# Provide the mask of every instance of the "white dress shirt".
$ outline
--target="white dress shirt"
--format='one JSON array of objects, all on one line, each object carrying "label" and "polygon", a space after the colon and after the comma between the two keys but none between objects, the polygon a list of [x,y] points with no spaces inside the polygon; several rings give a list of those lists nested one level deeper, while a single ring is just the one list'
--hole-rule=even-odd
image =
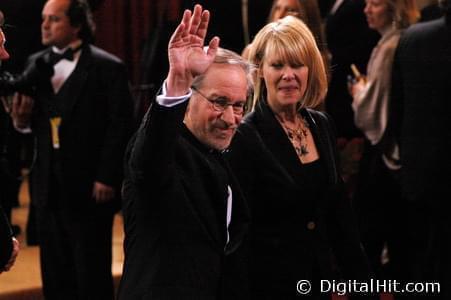
[{"label": "white dress shirt", "polygon": [[[81,55],[81,49],[74,53],[74,60],[70,61],[64,58],[54,65],[54,74],[51,79],[51,83],[55,94],[59,91],[64,83],[73,72],[78,62]],[[52,51],[56,53],[61,54],[65,52],[69,47],[61,49],[56,48],[58,47],[52,47]]]}]

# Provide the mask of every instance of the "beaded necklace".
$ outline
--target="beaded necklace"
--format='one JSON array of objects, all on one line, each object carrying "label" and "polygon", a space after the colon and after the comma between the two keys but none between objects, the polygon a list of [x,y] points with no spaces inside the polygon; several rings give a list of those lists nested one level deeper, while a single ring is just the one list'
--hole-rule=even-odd
[{"label": "beaded necklace", "polygon": [[307,137],[308,135],[308,124],[304,118],[296,116],[296,120],[298,120],[296,128],[291,128],[288,126],[277,116],[277,118],[284,129],[298,156],[302,157],[303,156],[309,154],[308,147]]}]

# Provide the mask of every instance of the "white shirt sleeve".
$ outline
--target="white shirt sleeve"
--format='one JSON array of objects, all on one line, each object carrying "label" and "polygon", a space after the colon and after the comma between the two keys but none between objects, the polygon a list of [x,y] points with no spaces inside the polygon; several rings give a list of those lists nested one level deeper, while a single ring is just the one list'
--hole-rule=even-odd
[{"label": "white shirt sleeve", "polygon": [[192,90],[190,89],[188,93],[188,94],[182,96],[170,97],[166,96],[167,92],[166,85],[166,80],[163,84],[162,89],[162,94],[158,95],[156,100],[158,104],[159,104],[166,107],[172,107],[182,103],[186,101],[190,98],[192,94]]}]

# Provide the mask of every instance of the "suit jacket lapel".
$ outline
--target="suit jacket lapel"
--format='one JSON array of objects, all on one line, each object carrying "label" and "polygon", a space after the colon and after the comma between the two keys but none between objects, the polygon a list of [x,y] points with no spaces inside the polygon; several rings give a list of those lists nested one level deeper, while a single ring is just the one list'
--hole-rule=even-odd
[{"label": "suit jacket lapel", "polygon": [[301,112],[302,116],[306,119],[308,123],[316,144],[320,158],[324,163],[327,168],[328,179],[330,184],[334,184],[338,182],[339,178],[337,162],[338,154],[336,149],[334,131],[329,123],[330,122],[327,118],[325,114],[321,112],[308,109],[303,109]]},{"label": "suit jacket lapel", "polygon": [[289,175],[289,180],[295,180],[292,178],[296,178],[297,170],[299,167],[300,162],[293,146],[287,136],[285,132],[268,105],[265,99],[261,99],[256,106],[256,126],[265,145],[274,156],[276,156],[277,160],[280,165]]}]

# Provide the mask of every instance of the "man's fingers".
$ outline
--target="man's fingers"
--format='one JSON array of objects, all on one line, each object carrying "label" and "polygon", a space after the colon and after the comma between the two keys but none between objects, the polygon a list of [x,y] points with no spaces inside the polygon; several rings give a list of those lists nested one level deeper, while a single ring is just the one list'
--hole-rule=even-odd
[{"label": "man's fingers", "polygon": [[114,198],[114,191],[102,190],[98,192],[98,196],[96,198],[96,202],[99,203],[104,203],[109,201]]},{"label": "man's fingers", "polygon": [[204,10],[202,14],[200,23],[198,27],[196,35],[200,37],[203,41],[205,39],[207,32],[209,22],[210,14],[208,10]]},{"label": "man's fingers", "polygon": [[216,55],[217,51],[219,47],[219,43],[220,41],[219,37],[215,37],[210,41],[208,49],[207,54],[210,58],[214,59],[214,58]]},{"label": "man's fingers", "polygon": [[20,107],[23,111],[28,111],[30,108],[33,102],[33,101],[29,96],[23,95],[22,95],[22,99]]},{"label": "man's fingers", "polygon": [[203,13],[202,12],[202,6],[198,4],[196,4],[193,11],[193,14],[190,21],[189,33],[193,35],[197,35],[198,29],[201,22]]},{"label": "man's fingers", "polygon": [[9,107],[7,98],[5,95],[4,97],[0,97],[0,99],[4,108],[4,110],[8,113],[10,113],[11,107]]},{"label": "man's fingers", "polygon": [[20,105],[20,101],[21,101],[20,97],[18,93],[15,93],[13,96],[12,106],[12,110],[13,112],[17,112]]},{"label": "man's fingers", "polygon": [[23,113],[30,113],[33,105],[33,99],[29,96],[17,93],[15,93],[13,97],[12,106],[12,111],[20,114]]},{"label": "man's fingers", "polygon": [[27,114],[27,113],[31,113],[31,109],[32,107],[33,101],[30,96],[22,95],[19,108],[19,112]]},{"label": "man's fingers", "polygon": [[183,16],[181,23],[177,29],[176,32],[176,34],[178,30],[182,38],[188,36],[189,32],[190,21],[192,14],[193,13],[189,10],[185,10]]},{"label": "man's fingers", "polygon": [[183,19],[177,27],[172,35],[169,43],[168,48],[172,47],[174,43],[176,43],[181,40],[185,37],[188,36],[188,32],[187,28],[189,27],[189,23],[191,16],[191,11],[189,10],[185,10],[183,15]]},{"label": "man's fingers", "polygon": [[105,202],[105,198],[104,193],[101,189],[100,191],[99,189],[98,194],[96,199],[98,203],[102,203]]},{"label": "man's fingers", "polygon": [[102,203],[107,202],[113,199],[115,195],[115,189],[107,185],[97,182],[94,184],[93,193],[93,197],[96,201],[98,203]]}]

